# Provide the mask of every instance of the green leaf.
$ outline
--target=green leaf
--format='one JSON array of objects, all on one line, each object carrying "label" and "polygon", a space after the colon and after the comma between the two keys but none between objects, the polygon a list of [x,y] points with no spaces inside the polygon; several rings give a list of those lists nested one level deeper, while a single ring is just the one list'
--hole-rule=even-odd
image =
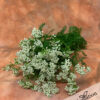
[{"label": "green leaf", "polygon": [[45,25],[45,23],[43,23],[39,26],[39,30],[42,31],[42,30]]},{"label": "green leaf", "polygon": [[85,56],[87,56],[85,52],[81,50],[81,53]]},{"label": "green leaf", "polygon": [[49,34],[55,30],[53,29],[51,30],[46,34]]},{"label": "green leaf", "polygon": [[69,31],[67,32],[72,33],[79,33],[80,35],[81,30],[82,29],[75,26],[70,26],[69,29]]},{"label": "green leaf", "polygon": [[67,27],[65,26],[61,29],[61,31],[57,33],[60,34],[58,33],[63,34],[65,33],[63,32],[65,32]]}]

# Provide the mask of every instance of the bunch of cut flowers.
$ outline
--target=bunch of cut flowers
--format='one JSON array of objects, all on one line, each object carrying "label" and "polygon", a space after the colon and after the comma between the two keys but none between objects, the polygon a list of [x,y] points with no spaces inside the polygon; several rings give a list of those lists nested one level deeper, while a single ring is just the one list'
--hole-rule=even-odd
[{"label": "bunch of cut flowers", "polygon": [[[18,84],[22,87],[27,89],[31,89],[35,91],[42,92],[47,96],[49,96],[49,97],[59,92],[59,88],[56,85],[57,82],[67,83],[64,89],[68,92],[69,95],[72,95],[76,93],[79,88],[79,87],[76,82],[77,74],[83,75],[90,71],[90,69],[84,61],[87,55],[84,53],[83,49],[86,49],[87,43],[85,39],[81,36],[81,28],[79,28],[75,26],[70,26],[68,32],[66,32],[66,26],[63,27],[60,31],[55,34],[52,34],[52,29],[50,32],[46,33],[45,34],[42,30],[45,25],[45,23],[44,23],[40,25],[38,29],[37,28],[33,28],[31,35],[29,38],[24,38],[24,40],[21,40],[20,45],[19,43],[20,49],[16,54],[17,57],[14,59],[14,63],[11,63],[6,66],[7,67],[2,68],[7,71],[12,71],[15,75],[19,75],[20,72],[23,77],[18,82]],[[81,57],[80,55],[81,53]]]}]

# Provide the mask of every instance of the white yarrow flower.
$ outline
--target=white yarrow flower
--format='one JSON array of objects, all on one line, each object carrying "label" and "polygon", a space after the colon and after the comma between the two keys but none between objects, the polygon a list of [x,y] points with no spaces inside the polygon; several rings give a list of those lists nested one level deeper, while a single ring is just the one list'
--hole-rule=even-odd
[{"label": "white yarrow flower", "polygon": [[34,36],[34,38],[40,38],[42,35],[42,31],[39,30],[35,28],[33,28],[32,32],[32,36]]}]

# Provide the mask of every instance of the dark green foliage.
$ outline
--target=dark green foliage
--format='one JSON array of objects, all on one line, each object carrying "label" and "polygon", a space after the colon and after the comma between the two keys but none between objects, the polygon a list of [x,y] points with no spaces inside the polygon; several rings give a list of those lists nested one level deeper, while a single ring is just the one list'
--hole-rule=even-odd
[{"label": "dark green foliage", "polygon": [[34,51],[35,51],[36,54],[38,54],[38,52],[42,51],[42,48],[40,47],[36,47]]},{"label": "dark green foliage", "polygon": [[65,26],[61,29],[61,31],[57,33],[59,34],[64,34],[64,32],[65,32],[67,27]]},{"label": "dark green foliage", "polygon": [[75,26],[70,26],[68,32],[71,33],[76,33],[80,34],[81,30],[82,29]]},{"label": "dark green foliage", "polygon": [[42,31],[42,30],[45,25],[45,23],[43,23],[39,26],[39,30]]},{"label": "dark green foliage", "polygon": [[[76,27],[77,26],[72,26],[68,28],[70,29],[69,30],[68,33],[65,34],[64,32],[66,28],[65,26],[59,33],[58,31],[57,38],[61,41],[62,45],[62,49],[63,47],[66,48],[70,48],[72,50],[79,51],[77,50],[85,49],[87,44],[87,43],[83,37],[82,37],[80,33],[81,31],[81,29]],[[66,50],[66,49],[65,48],[65,50]]]},{"label": "dark green foliage", "polygon": [[[62,45],[61,44],[62,51],[71,50],[80,51],[78,50],[85,49],[87,44],[87,43],[83,37],[82,37],[80,33],[81,33],[81,28],[79,28],[75,26],[70,26],[68,31],[69,32],[65,33],[66,29],[66,26],[65,26],[55,35],[57,36],[53,38],[54,41],[59,40],[60,40],[60,41]],[[52,37],[48,34],[50,33],[54,30],[52,30],[47,34],[45,34],[42,38],[44,46],[44,48],[48,47],[49,49],[50,45],[50,41],[52,41]],[[45,23],[44,23],[40,25],[39,29],[42,30],[43,26],[44,28]]]}]

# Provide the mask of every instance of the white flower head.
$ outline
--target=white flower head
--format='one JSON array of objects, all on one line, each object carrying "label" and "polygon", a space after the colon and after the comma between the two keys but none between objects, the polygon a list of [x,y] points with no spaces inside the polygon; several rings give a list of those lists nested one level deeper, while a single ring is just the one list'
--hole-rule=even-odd
[{"label": "white flower head", "polygon": [[36,46],[43,47],[43,45],[41,41],[39,40],[35,40],[34,45]]},{"label": "white flower head", "polygon": [[90,72],[91,70],[91,68],[87,66],[86,69],[87,72]]},{"label": "white flower head", "polygon": [[35,28],[33,28],[32,32],[32,36],[34,36],[34,38],[40,38],[42,35],[42,31],[39,30]]}]

